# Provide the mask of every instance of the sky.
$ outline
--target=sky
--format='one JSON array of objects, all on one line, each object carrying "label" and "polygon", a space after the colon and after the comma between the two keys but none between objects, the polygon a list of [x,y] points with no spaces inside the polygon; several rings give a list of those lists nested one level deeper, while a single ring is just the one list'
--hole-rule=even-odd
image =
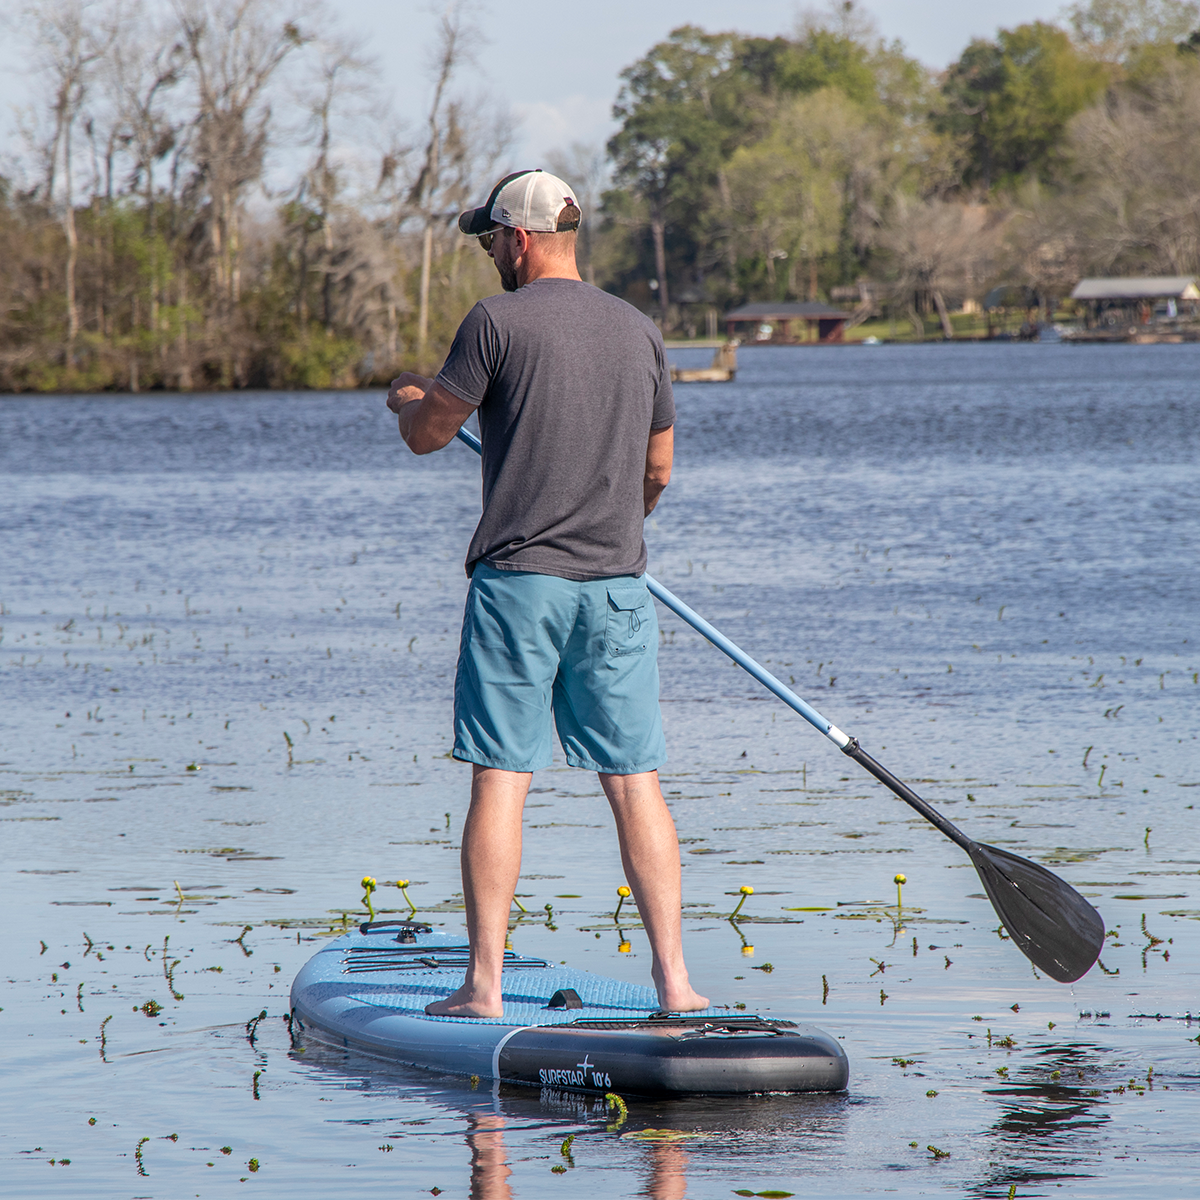
[{"label": "sky", "polygon": [[[691,23],[712,31],[734,28],[743,33],[770,35],[790,32],[805,4],[784,0],[606,0],[590,5],[529,0],[475,0],[473,13],[483,39],[461,84],[469,94],[488,97],[497,107],[497,120],[515,121],[513,160],[530,167],[575,141],[601,146],[614,129],[610,111],[619,87],[619,73],[679,25]],[[377,60],[383,86],[401,120],[418,126],[431,92],[430,63],[440,5],[424,0],[335,0],[331,7],[342,30],[362,39],[365,51]],[[859,7],[874,17],[885,40],[900,40],[909,54],[938,69],[955,60],[972,37],[994,36],[1000,16],[1007,28],[1032,20],[1054,21],[1063,8],[1063,0],[1009,0],[1000,10],[956,0],[861,0]],[[17,148],[14,107],[28,102],[30,85],[15,29],[0,27],[0,162]]]}]

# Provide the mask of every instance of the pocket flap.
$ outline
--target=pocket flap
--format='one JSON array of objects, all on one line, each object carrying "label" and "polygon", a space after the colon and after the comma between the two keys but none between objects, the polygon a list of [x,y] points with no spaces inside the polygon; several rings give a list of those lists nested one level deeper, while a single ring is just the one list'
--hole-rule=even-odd
[{"label": "pocket flap", "polygon": [[648,594],[644,589],[635,587],[613,588],[609,587],[607,591],[609,607],[615,611],[635,611],[644,607],[648,598]]}]

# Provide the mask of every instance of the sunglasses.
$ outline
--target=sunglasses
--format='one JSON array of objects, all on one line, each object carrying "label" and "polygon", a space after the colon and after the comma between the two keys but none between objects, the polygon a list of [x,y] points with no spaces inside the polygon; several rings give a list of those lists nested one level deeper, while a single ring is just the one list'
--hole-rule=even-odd
[{"label": "sunglasses", "polygon": [[482,234],[478,235],[478,243],[485,253],[490,252],[496,236],[506,228],[505,226],[499,226]]}]

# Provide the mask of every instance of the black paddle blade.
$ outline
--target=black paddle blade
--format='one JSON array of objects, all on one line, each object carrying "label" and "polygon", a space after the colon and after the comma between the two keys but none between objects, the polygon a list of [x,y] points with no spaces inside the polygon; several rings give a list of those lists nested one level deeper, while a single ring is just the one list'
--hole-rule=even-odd
[{"label": "black paddle blade", "polygon": [[1100,913],[1075,890],[1046,868],[994,846],[973,842],[967,848],[991,902],[1016,946],[1039,968],[1058,982],[1075,982],[1095,964],[1103,945],[1105,929]]}]

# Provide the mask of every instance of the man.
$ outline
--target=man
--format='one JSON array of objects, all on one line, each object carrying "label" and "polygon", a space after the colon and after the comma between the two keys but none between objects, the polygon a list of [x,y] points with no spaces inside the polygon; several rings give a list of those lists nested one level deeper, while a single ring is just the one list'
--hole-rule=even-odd
[{"label": "man", "polygon": [[466,557],[470,579],[455,687],[455,758],[473,763],[471,803],[462,838],[462,866],[470,955],[464,986],[428,1009],[433,1016],[502,1016],[501,971],[509,916],[520,869],[523,807],[533,772],[551,764],[551,716],[569,764],[596,771],[615,817],[622,859],[653,953],[652,976],[663,1011],[697,1011],[709,1003],[690,987],[681,943],[681,873],[677,835],[656,775],[666,756],[658,704],[657,619],[642,577],[647,561],[641,526],[669,481],[673,454],[674,406],[662,339],[652,322],[627,304],[581,281],[574,257],[580,210],[565,182],[543,171],[524,171],[500,180],[483,206],[461,214],[458,226],[492,257],[505,292],[477,303],[462,324],[436,381],[406,372],[392,383],[387,403],[410,450],[422,455],[445,447],[472,413],[478,413],[482,444],[483,512]]}]

